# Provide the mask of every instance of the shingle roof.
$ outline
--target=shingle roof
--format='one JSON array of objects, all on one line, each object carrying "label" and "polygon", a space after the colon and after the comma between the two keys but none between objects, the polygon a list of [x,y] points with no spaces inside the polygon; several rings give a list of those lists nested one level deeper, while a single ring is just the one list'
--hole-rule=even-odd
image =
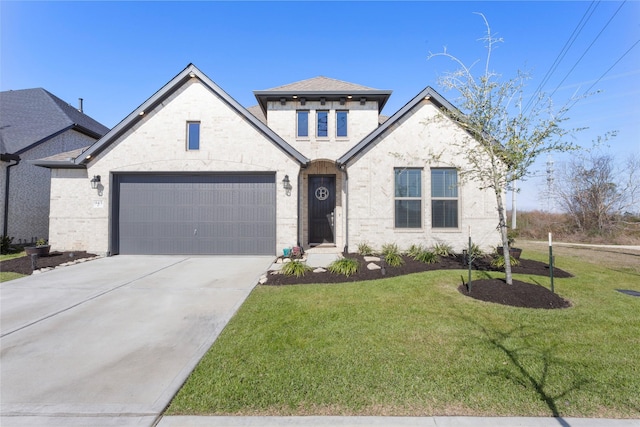
[{"label": "shingle roof", "polygon": [[267,119],[259,105],[253,105],[255,106],[248,107],[247,110],[248,111],[264,124],[267,125]]},{"label": "shingle roof", "polygon": [[276,91],[280,92],[285,91],[299,92],[312,91],[341,92],[364,91],[376,91],[376,89],[348,82],[321,76],[312,78],[269,89],[266,91]]},{"label": "shingle roof", "polygon": [[381,90],[339,80],[320,76],[313,78],[300,81],[270,89],[254,91],[254,94],[261,108],[264,115],[266,115],[268,102],[273,101],[291,98],[291,99],[299,97],[310,101],[315,100],[324,99],[328,101],[346,98],[373,100],[378,103],[379,113],[383,108],[391,94],[391,90]]},{"label": "shingle roof", "polygon": [[67,129],[75,129],[97,139],[108,132],[108,128],[44,89],[43,88],[19,90],[0,92],[0,152],[5,153],[11,153],[18,154],[47,139]]}]

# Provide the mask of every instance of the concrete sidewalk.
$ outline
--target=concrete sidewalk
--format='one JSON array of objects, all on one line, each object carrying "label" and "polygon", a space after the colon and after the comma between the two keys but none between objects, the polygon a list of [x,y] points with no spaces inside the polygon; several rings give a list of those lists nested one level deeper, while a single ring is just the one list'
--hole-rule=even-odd
[{"label": "concrete sidewalk", "polygon": [[442,417],[337,417],[333,416],[323,417],[318,416],[298,417],[230,417],[224,416],[214,417],[169,416],[161,419],[157,426],[162,427],[276,427],[284,426],[313,427],[361,427],[365,426],[404,427],[639,427],[640,419],[557,418],[547,417],[464,417],[460,416]]}]

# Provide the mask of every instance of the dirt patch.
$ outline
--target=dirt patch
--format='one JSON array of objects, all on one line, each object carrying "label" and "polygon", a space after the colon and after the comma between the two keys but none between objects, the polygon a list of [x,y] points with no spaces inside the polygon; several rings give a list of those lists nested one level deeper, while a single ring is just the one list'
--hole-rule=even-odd
[{"label": "dirt patch", "polygon": [[[38,269],[50,267],[56,267],[62,264],[75,261],[81,259],[94,257],[97,255],[84,251],[76,251],[72,252],[50,252],[49,256],[38,257],[36,266]],[[7,272],[13,272],[25,275],[30,275],[33,273],[31,257],[27,256],[16,258],[0,262],[0,271]]]}]

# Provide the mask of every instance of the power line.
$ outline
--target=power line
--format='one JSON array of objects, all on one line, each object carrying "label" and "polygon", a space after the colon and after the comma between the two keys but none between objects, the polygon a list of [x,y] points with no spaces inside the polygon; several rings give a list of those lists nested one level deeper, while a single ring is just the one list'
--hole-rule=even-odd
[{"label": "power line", "polygon": [[[570,106],[565,110],[565,114],[571,107],[577,103],[579,99],[588,94],[594,86],[600,82],[605,76],[607,74],[634,48],[640,43],[640,38],[619,58],[585,91],[581,97],[576,98]],[[564,115],[562,113],[561,117]]]},{"label": "power line", "polygon": [[568,51],[571,47],[586,24],[594,13],[600,2],[601,1],[592,1],[563,47],[559,53],[551,66],[529,100],[523,111],[524,112],[528,111],[534,101],[537,103],[538,94],[539,94],[544,86],[548,81],[566,55]]},{"label": "power line", "polygon": [[586,49],[570,70],[567,73],[560,83],[556,87],[548,97],[552,97],[568,77],[569,76],[591,48],[611,22],[618,13],[622,7],[626,2],[626,0],[624,0],[618,8],[605,25],[596,36],[589,46]]}]

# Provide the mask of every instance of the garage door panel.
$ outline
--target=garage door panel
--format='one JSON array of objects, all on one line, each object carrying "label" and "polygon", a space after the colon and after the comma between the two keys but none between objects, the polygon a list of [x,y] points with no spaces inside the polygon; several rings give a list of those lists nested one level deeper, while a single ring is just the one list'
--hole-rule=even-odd
[{"label": "garage door panel", "polygon": [[275,174],[219,175],[176,175],[138,174],[134,175],[118,175],[116,180],[118,188],[119,206],[116,214],[117,246],[121,254],[275,254]]}]

